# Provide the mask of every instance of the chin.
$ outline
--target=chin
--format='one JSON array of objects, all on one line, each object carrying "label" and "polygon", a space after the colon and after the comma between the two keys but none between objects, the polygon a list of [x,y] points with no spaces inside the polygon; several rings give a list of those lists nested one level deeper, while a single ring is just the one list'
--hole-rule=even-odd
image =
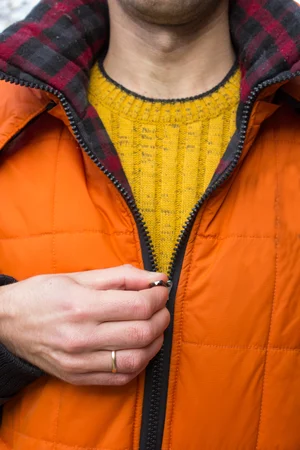
[{"label": "chin", "polygon": [[177,26],[184,25],[190,22],[194,22],[198,18],[202,20],[210,16],[212,12],[216,10],[219,5],[226,0],[118,0],[119,3],[124,11],[133,16],[143,21],[158,25],[173,26]]}]

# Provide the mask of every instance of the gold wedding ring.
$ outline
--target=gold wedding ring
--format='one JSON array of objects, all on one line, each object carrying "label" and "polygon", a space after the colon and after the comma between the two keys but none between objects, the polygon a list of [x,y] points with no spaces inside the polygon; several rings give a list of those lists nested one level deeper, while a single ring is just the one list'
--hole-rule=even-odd
[{"label": "gold wedding ring", "polygon": [[112,373],[116,374],[117,372],[117,368],[116,355],[116,351],[112,351]]}]

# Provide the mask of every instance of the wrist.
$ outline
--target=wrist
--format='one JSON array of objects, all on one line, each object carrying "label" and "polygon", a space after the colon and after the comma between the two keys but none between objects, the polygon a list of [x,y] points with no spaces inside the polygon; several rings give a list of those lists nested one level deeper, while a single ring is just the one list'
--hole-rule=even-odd
[{"label": "wrist", "polygon": [[0,326],[0,342],[2,342],[3,344],[4,337],[1,332],[2,331],[3,333],[4,329],[4,323],[6,317],[7,319],[7,308],[5,307],[6,303],[5,298],[5,293],[7,289],[8,286],[17,282],[18,281],[14,278],[6,275],[0,274]]}]

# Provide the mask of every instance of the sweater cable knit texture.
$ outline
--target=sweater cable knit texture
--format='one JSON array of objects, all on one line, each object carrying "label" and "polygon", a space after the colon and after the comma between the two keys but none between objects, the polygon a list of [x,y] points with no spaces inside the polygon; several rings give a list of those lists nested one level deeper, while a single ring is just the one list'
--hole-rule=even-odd
[{"label": "sweater cable knit texture", "polygon": [[176,242],[181,230],[193,207],[205,191],[236,128],[236,116],[240,91],[240,72],[236,65],[218,86],[206,94],[188,99],[167,101],[150,100],[132,93],[111,80],[101,65],[96,64],[92,71],[89,92],[89,99],[101,118],[119,155],[125,172],[132,189],[137,205],[142,213],[153,242],[159,270],[167,272]]}]

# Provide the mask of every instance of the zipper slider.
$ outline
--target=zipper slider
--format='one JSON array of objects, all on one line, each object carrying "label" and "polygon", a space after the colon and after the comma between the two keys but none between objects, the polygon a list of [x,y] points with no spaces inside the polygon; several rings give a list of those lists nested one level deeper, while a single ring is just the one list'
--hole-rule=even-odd
[{"label": "zipper slider", "polygon": [[166,287],[170,294],[170,292],[172,288],[173,284],[171,280],[169,280],[166,282],[162,280],[158,280],[160,281],[151,282],[149,285],[149,288],[151,288],[159,286]]}]

